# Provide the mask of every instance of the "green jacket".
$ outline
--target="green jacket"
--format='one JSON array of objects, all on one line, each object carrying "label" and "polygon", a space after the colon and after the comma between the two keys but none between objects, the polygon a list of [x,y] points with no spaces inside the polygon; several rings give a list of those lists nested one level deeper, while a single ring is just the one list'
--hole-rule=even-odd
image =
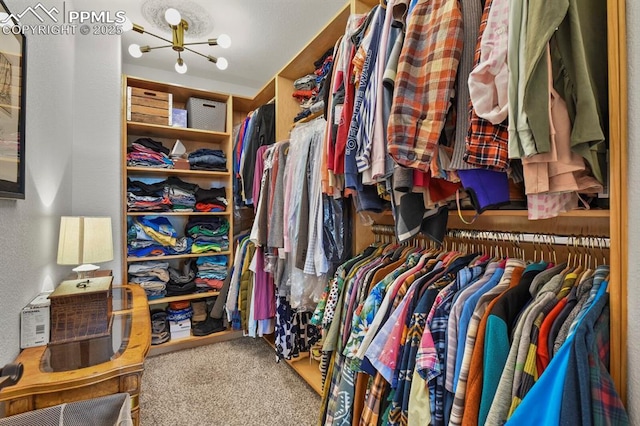
[{"label": "green jacket", "polygon": [[525,52],[525,73],[520,77],[525,79],[524,109],[527,114],[537,148],[549,147],[550,136],[548,82],[546,47],[550,41],[554,87],[566,102],[572,124],[571,149],[585,158],[599,182],[603,182],[602,174],[598,160],[598,152],[605,152],[602,142],[606,140],[608,116],[606,10],[606,0],[558,0],[550,2],[545,0],[529,0],[526,47]]}]

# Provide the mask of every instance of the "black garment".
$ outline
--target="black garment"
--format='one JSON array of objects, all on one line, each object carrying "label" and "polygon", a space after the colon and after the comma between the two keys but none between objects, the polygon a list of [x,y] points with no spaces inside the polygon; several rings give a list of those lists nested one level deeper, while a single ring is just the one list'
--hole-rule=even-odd
[{"label": "black garment", "polygon": [[196,192],[196,200],[198,203],[219,202],[224,199],[226,203],[226,189],[223,187],[219,188],[213,188],[209,189],[199,188]]},{"label": "black garment", "polygon": [[[163,146],[161,142],[154,140],[150,138],[137,138],[133,143],[139,144],[147,148],[157,152],[162,153],[169,156],[170,150]],[[131,147],[129,147],[127,151],[131,151]]]},{"label": "black garment", "polygon": [[[251,121],[255,120],[251,134],[248,141],[247,146],[243,149],[245,157],[244,166],[242,173],[242,181],[245,197],[251,197],[253,193],[253,182],[255,171],[256,156],[258,148],[263,145],[270,145],[275,143],[275,103],[262,105],[257,111]],[[252,201],[257,204],[257,200]]]},{"label": "black garment", "polygon": [[181,189],[181,190],[195,194],[199,187],[197,184],[186,182],[175,176],[171,176],[164,181],[165,186],[170,188],[173,187]]},{"label": "black garment", "polygon": [[507,334],[511,337],[516,323],[516,319],[523,309],[532,299],[532,295],[530,291],[530,287],[535,277],[544,271],[534,270],[530,270],[523,273],[519,282],[516,286],[509,289],[500,297],[491,310],[490,315],[495,315],[503,320],[507,327]]},{"label": "black garment", "polygon": [[149,184],[145,183],[141,181],[132,180],[131,178],[127,178],[127,191],[138,196],[162,196],[164,191],[165,181]]}]

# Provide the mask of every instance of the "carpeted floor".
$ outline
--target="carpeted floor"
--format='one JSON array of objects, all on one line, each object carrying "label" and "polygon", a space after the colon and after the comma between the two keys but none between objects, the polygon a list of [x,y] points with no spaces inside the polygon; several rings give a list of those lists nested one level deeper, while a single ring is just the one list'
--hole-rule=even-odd
[{"label": "carpeted floor", "polygon": [[274,351],[263,339],[242,338],[236,340],[208,345],[147,358],[142,383],[141,402],[141,426],[207,425],[234,426],[310,426],[316,424],[319,411],[320,397],[284,362],[276,363]]}]

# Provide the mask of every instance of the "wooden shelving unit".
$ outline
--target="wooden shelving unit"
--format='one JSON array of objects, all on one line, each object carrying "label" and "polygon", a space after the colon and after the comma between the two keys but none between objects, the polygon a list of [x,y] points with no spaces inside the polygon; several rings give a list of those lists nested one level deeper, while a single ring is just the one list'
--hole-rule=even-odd
[{"label": "wooden shelving unit", "polygon": [[148,300],[148,305],[153,305],[169,303],[177,301],[190,300],[195,300],[205,298],[218,296],[220,291],[210,291],[206,292],[196,293],[178,296],[174,296]]},{"label": "wooden shelving unit", "polygon": [[128,212],[128,216],[213,216],[223,216],[231,214],[226,212],[183,212],[179,211],[163,212],[154,212],[148,211],[150,212]]},{"label": "wooden shelving unit", "polygon": [[[127,76],[122,77],[123,98],[122,113],[123,117],[122,136],[123,174],[122,193],[127,194],[127,179],[158,181],[171,176],[178,177],[186,182],[198,184],[201,188],[225,187],[228,204],[226,212],[131,212],[127,211],[126,196],[124,196],[122,206],[123,252],[127,253],[127,233],[128,217],[157,216],[166,217],[176,224],[183,224],[189,217],[222,216],[229,221],[228,239],[231,245],[233,228],[232,157],[233,144],[230,130],[233,126],[233,101],[232,96]],[[126,112],[127,86],[173,94],[173,108],[184,108],[188,98],[193,97],[220,102],[226,105],[226,118],[224,131],[214,131],[128,121]],[[167,148],[171,149],[176,139],[180,139],[189,153],[200,148],[220,149],[225,152],[227,158],[226,171],[190,170],[127,166],[126,157],[127,147],[139,137],[150,137],[160,142]],[[150,356],[181,349],[239,337],[241,333],[229,330],[207,336],[193,336],[150,347]],[[173,267],[178,266],[183,260],[208,256],[221,255],[227,256],[229,269],[233,263],[233,247],[227,250],[219,252],[193,253],[160,256],[126,257],[123,262],[123,283],[128,281],[127,272],[129,263],[149,261],[170,261]],[[219,296],[219,291],[210,291],[205,293],[199,293],[149,300],[148,305],[153,306],[184,300],[193,300]],[[178,233],[182,235],[181,230],[176,226]]]},{"label": "wooden shelving unit", "polygon": [[156,256],[136,257],[127,257],[127,262],[137,262],[153,260],[167,260],[178,259],[193,258],[209,256],[220,255],[229,255],[227,256],[234,254],[228,250],[226,251],[219,252],[193,253],[184,254],[176,255]]},{"label": "wooden shelving unit", "polygon": [[225,132],[217,132],[205,130],[167,126],[146,123],[132,122],[127,122],[127,130],[130,135],[140,135],[152,137],[168,138],[192,140],[199,140],[205,142],[213,142],[224,143],[229,138],[230,134]]},{"label": "wooden shelving unit", "polygon": [[232,174],[229,172],[194,170],[170,169],[159,168],[143,167],[126,167],[127,174],[138,174],[161,175],[178,175],[188,177],[188,176],[210,178],[227,178]]},{"label": "wooden shelving unit", "polygon": [[[320,395],[322,395],[322,376],[320,370],[320,366],[319,362],[310,357],[309,352],[303,352],[298,357],[288,360],[284,360],[314,391]],[[264,339],[271,347],[275,349],[274,339],[273,335],[264,336]]]},{"label": "wooden shelving unit", "polygon": [[205,336],[192,336],[180,339],[171,340],[165,343],[158,345],[151,345],[148,356],[153,356],[184,349],[191,348],[207,344],[216,343],[231,340],[242,337],[242,332],[234,330],[227,330],[212,334]]}]

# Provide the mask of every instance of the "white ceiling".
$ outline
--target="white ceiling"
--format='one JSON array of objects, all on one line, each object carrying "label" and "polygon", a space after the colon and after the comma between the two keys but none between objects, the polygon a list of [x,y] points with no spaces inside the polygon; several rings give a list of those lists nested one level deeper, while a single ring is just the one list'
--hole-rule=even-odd
[{"label": "white ceiling", "polygon": [[[183,52],[183,58],[189,67],[186,75],[259,89],[271,78],[320,31],[329,20],[346,4],[345,0],[155,0],[74,0],[73,5],[76,9],[117,11],[124,10],[131,21],[158,35],[171,39],[169,28],[163,33],[144,18],[141,11],[143,6],[162,8],[174,7],[180,11],[189,6],[208,14],[210,18],[198,17],[206,23],[211,23],[211,31],[195,38],[190,37],[187,31],[185,42],[204,41],[224,33],[229,35],[232,41],[230,49],[223,49],[218,46],[195,46],[194,49],[206,55],[226,58],[230,64],[225,71],[221,71],[212,63],[201,57],[190,52]],[[132,43],[143,45],[157,46],[165,43],[146,34],[130,31],[121,36],[123,63],[175,72],[174,67],[178,54],[169,48],[154,50],[137,59],[128,55],[128,46]],[[190,20],[183,11],[183,19]]]}]

